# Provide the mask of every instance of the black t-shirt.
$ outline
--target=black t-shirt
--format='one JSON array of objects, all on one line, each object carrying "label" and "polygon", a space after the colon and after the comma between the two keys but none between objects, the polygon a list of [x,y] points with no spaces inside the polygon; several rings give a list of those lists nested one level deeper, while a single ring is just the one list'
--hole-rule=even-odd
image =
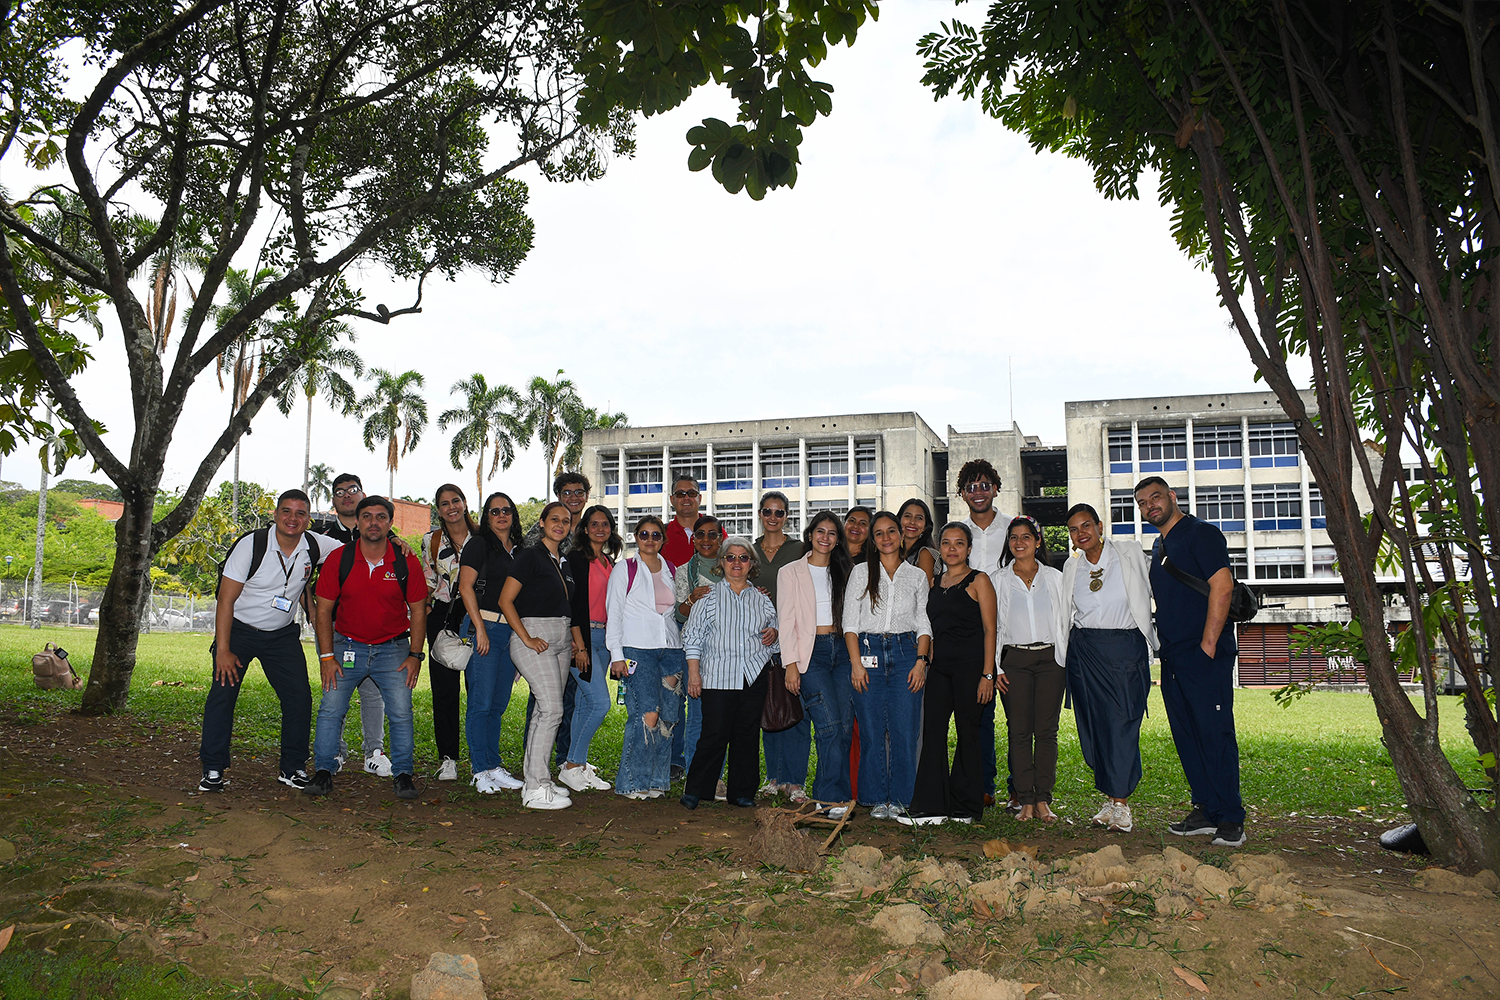
[{"label": "black t-shirt", "polygon": [[498,541],[476,536],[464,548],[460,557],[460,567],[474,569],[478,574],[474,587],[480,610],[499,613],[498,600],[505,581],[510,574],[515,554],[519,555],[523,550],[519,548],[508,553]]},{"label": "black t-shirt", "polygon": [[[1156,604],[1156,624],[1161,644],[1165,647],[1187,642],[1201,642],[1208,609],[1207,598],[1178,580],[1160,565],[1163,553],[1184,573],[1207,580],[1220,570],[1230,567],[1226,539],[1220,528],[1185,513],[1174,528],[1153,547],[1150,577]],[[1227,621],[1218,641],[1217,651],[1220,656],[1233,654],[1236,648],[1234,624]]]},{"label": "black t-shirt", "polygon": [[544,545],[519,549],[516,553],[510,575],[522,585],[515,602],[516,611],[523,618],[572,618],[571,599],[574,583],[569,565],[566,561],[556,559]]}]

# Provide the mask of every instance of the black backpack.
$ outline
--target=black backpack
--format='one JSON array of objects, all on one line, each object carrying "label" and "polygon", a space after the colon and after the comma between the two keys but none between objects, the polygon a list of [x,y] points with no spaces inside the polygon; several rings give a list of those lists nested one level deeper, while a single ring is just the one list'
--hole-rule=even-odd
[{"label": "black backpack", "polygon": [[[246,576],[246,581],[252,579],[263,562],[269,546],[270,537],[275,529],[274,524],[261,528],[257,528],[238,537],[229,546],[224,559],[219,565],[218,581],[215,590],[215,600],[218,598],[224,570],[228,560],[239,544],[247,538],[251,539],[252,548],[250,568]],[[305,536],[308,546],[311,565],[314,570],[319,566],[320,550],[317,542],[312,536]]]},{"label": "black backpack", "polygon": [[[338,577],[341,591],[354,566],[355,551],[358,546],[358,541],[351,543],[345,544],[341,553]],[[398,557],[394,566],[395,576],[404,598],[409,578],[409,567],[407,558],[397,550]]]}]

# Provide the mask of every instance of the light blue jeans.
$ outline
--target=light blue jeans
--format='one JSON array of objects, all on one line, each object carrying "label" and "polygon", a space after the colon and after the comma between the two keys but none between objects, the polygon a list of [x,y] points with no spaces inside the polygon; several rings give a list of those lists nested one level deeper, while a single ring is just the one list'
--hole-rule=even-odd
[{"label": "light blue jeans", "polygon": [[915,663],[917,652],[916,633],[884,634],[860,633],[861,654],[878,656],[879,667],[869,671],[866,691],[853,693],[855,715],[859,726],[861,746],[858,787],[860,804],[892,803],[904,808],[909,804],[915,784],[923,704],[923,691],[911,692],[908,688],[908,676]]},{"label": "light blue jeans", "polygon": [[[680,721],[680,701],[675,690],[684,683],[686,660],[682,649],[647,649],[624,647],[625,658],[636,661],[636,670],[629,678],[626,687],[627,722],[625,726],[620,767],[613,786],[618,794],[669,789],[671,743],[673,730]],[[645,726],[643,716],[654,712],[660,715],[654,727]]]},{"label": "light blue jeans", "polygon": [[[510,654],[510,640],[514,631],[506,622],[485,622],[490,651],[482,657],[475,649],[465,672],[468,698],[465,714],[465,736],[469,752],[472,773],[477,774],[503,765],[499,749],[504,713],[509,705],[516,673]],[[467,639],[474,629],[471,620],[465,614],[459,629],[460,636]]]},{"label": "light blue jeans", "polygon": [[[341,670],[334,689],[322,693],[318,714],[314,747],[315,769],[336,771],[344,724],[353,691],[368,677],[379,687],[390,728],[392,775],[413,773],[414,742],[411,689],[407,685],[407,674],[400,668],[410,652],[409,639],[403,638],[376,645],[358,642],[336,633],[333,653]],[[346,653],[353,653],[352,661],[346,660]]]},{"label": "light blue jeans", "polygon": [[567,762],[577,764],[587,763],[591,741],[610,710],[612,699],[608,681],[609,675],[609,656],[605,643],[605,628],[592,627],[590,631],[591,680],[585,682],[576,666],[570,669],[576,684],[576,691]]}]

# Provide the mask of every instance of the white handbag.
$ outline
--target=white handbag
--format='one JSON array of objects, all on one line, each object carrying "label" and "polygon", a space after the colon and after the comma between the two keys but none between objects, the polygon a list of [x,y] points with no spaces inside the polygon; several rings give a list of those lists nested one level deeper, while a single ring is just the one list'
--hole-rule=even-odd
[{"label": "white handbag", "polygon": [[443,628],[432,642],[431,652],[434,662],[452,670],[459,671],[465,670],[473,652],[472,637],[460,637],[457,632]]}]

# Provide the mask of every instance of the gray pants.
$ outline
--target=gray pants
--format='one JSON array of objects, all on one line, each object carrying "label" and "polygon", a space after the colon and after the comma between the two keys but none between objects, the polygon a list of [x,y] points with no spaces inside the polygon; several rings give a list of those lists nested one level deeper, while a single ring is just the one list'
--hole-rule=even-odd
[{"label": "gray pants", "polygon": [[526,618],[521,619],[529,635],[549,643],[546,652],[538,653],[523,644],[518,634],[510,638],[511,658],[518,673],[526,680],[537,703],[526,734],[523,759],[524,788],[529,792],[551,781],[549,757],[557,731],[563,717],[563,696],[572,658],[570,620],[566,618]]},{"label": "gray pants", "polygon": [[[360,710],[362,733],[362,753],[366,758],[372,753],[383,748],[385,713],[383,698],[378,687],[371,678],[366,678],[356,688]],[[349,755],[347,743],[341,738],[340,742],[341,752],[347,759]]]}]

